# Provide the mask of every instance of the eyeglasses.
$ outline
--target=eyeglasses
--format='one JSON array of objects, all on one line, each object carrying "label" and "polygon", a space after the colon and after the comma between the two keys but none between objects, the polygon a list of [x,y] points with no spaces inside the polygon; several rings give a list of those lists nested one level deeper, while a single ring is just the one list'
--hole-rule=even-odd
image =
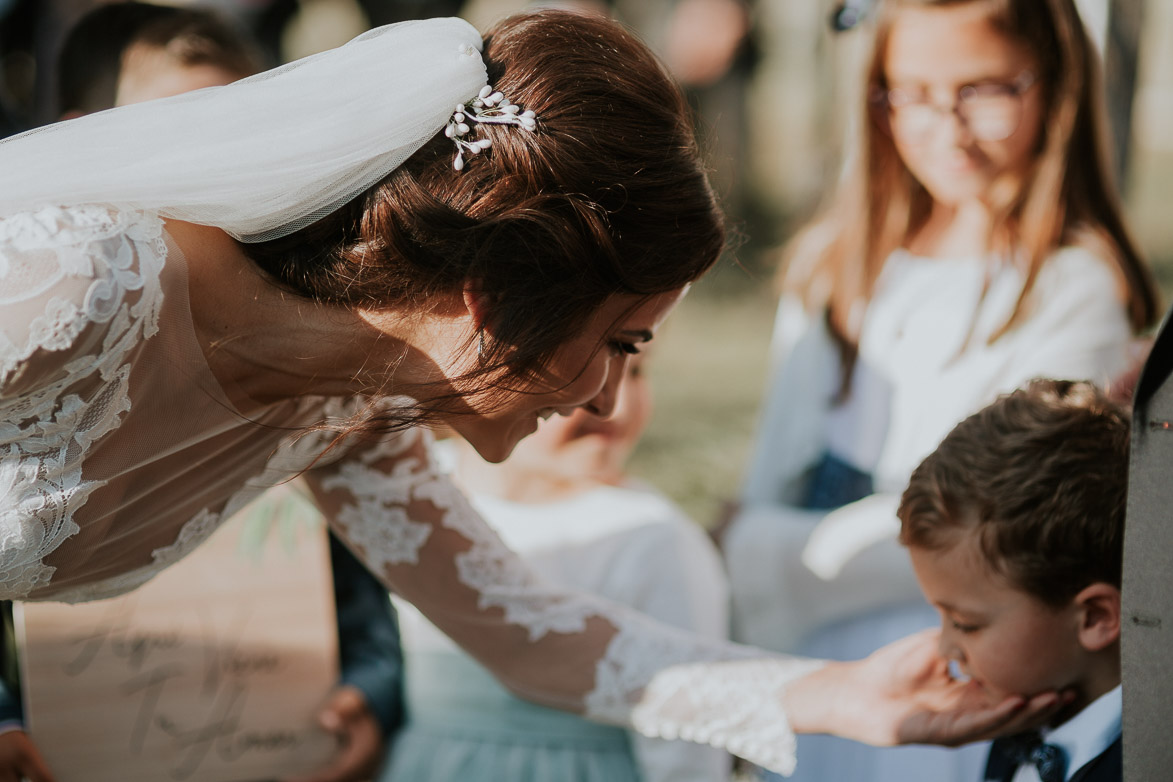
[{"label": "eyeglasses", "polygon": [[943,106],[930,101],[924,90],[891,89],[878,91],[872,102],[886,109],[888,124],[893,134],[913,143],[924,141],[938,126],[938,122],[942,116],[956,115],[977,141],[1001,141],[1012,135],[1020,124],[1023,106],[1022,97],[1037,81],[1031,71],[1024,71],[1007,83],[991,82],[963,86],[958,91],[952,104]]}]

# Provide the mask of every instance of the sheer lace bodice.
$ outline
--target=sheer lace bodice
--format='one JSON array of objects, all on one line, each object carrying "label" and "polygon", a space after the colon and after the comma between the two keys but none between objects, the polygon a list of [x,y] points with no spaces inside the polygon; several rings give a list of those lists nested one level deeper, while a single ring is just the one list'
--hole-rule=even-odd
[{"label": "sheer lace bodice", "polygon": [[290,429],[318,421],[340,403],[315,399],[239,411],[211,374],[192,327],[183,259],[169,242],[158,217],[84,207],[70,210],[48,209],[0,220],[0,498],[0,587],[6,596],[75,601],[109,596],[133,588],[198,545],[220,521],[265,489],[306,465],[323,446],[313,434],[286,444]]},{"label": "sheer lace bodice", "polygon": [[427,433],[416,431],[322,453],[331,435],[310,428],[370,408],[363,399],[306,398],[270,405],[252,404],[213,377],[191,321],[185,263],[154,214],[88,207],[45,209],[0,220],[0,598],[81,601],[131,590],[194,548],[224,519],[262,491],[302,472],[335,531],[386,584],[416,606],[523,697],[635,728],[648,735],[712,743],[781,771],[793,765],[793,739],[781,707],[782,687],[813,664],[784,658],[761,659],[755,650],[689,636],[602,601],[546,585],[506,548],[432,463]]}]

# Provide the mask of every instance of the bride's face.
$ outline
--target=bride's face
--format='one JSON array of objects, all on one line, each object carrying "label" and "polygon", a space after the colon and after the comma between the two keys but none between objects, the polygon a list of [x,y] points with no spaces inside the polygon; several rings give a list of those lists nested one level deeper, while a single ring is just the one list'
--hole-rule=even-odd
[{"label": "bride's face", "polygon": [[607,418],[614,410],[629,361],[651,340],[661,324],[685,292],[680,290],[649,297],[615,296],[599,309],[579,335],[562,347],[542,371],[540,379],[533,387],[496,394],[471,413],[447,416],[444,422],[470,443],[489,462],[500,462],[508,456],[519,441],[536,430],[539,421],[555,415],[569,416],[580,408],[600,418]]}]

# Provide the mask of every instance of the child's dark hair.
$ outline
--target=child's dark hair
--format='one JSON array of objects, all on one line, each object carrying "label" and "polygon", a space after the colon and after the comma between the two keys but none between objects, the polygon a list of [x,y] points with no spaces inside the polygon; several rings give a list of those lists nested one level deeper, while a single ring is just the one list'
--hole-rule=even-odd
[{"label": "child's dark hair", "polygon": [[975,534],[990,567],[1017,587],[1055,607],[1065,605],[1085,586],[1099,581],[1121,586],[1130,426],[1128,411],[1089,382],[1036,380],[959,423],[913,473],[897,512],[902,524],[900,539],[904,545],[933,550],[949,549],[963,531]]},{"label": "child's dark hair", "polygon": [[58,57],[57,80],[60,113],[91,113],[115,106],[118,81],[127,50],[136,45],[151,46],[165,51],[183,65],[216,65],[244,77],[263,69],[263,60],[255,44],[230,22],[207,10],[154,5],[140,2],[120,2],[100,6],[87,14],[69,31]]}]

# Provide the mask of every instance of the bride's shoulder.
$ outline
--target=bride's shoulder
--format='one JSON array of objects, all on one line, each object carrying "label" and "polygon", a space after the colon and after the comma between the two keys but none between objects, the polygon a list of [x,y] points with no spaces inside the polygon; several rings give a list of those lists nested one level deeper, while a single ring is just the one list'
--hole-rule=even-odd
[{"label": "bride's shoulder", "polygon": [[156,213],[112,208],[107,205],[84,205],[67,207],[51,206],[0,216],[0,303],[38,303],[60,307],[66,301],[104,321],[105,307],[130,291],[154,292],[168,253],[162,221]]},{"label": "bride's shoulder", "polygon": [[[48,207],[0,216],[0,305],[5,315],[0,321],[0,397],[13,394],[35,382],[45,386],[73,377],[69,362],[84,355],[89,357],[117,347],[108,357],[113,362],[140,339],[154,335],[163,298],[161,274],[168,252],[160,219],[154,214],[94,206]],[[104,367],[105,363],[93,360],[91,369]],[[19,376],[23,379],[19,389],[13,382]]]},{"label": "bride's shoulder", "polygon": [[89,204],[68,207],[46,206],[0,216],[0,247],[7,251],[23,252],[71,247],[83,247],[115,238],[125,238],[138,243],[161,243],[163,239],[163,222],[157,214],[143,211],[117,208],[102,204]]}]

